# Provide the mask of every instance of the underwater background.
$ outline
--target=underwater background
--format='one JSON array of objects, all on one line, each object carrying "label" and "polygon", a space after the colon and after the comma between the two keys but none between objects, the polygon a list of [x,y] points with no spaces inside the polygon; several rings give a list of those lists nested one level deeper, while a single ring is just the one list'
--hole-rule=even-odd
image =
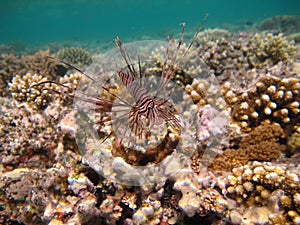
[{"label": "underwater background", "polygon": [[[183,0],[179,1],[105,0],[0,0],[0,225],[232,225],[300,225],[300,0]],[[186,22],[185,27],[178,24]]]},{"label": "underwater background", "polygon": [[216,0],[212,1],[204,0],[168,1],[152,0],[153,1],[133,0],[120,0],[116,1],[102,0],[101,1],[93,0],[86,1],[82,0],[69,1],[65,0],[40,1],[28,0],[18,0],[10,1],[0,0],[0,43],[13,43],[21,45],[41,45],[52,42],[73,41],[87,41],[112,42],[117,35],[124,40],[158,38],[164,38],[167,34],[170,35],[170,30],[178,30],[178,24],[182,22],[187,22],[187,29],[193,29],[200,24],[205,14],[210,14],[205,27],[215,28],[240,29],[250,26],[254,23],[276,15],[300,15],[300,2],[296,0],[266,0],[262,1],[258,0],[245,1],[233,0]]}]

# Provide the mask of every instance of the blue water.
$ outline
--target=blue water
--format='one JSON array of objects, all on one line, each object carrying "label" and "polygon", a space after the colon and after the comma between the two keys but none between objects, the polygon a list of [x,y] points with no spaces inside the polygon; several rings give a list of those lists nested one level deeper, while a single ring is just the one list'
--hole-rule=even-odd
[{"label": "blue water", "polygon": [[188,28],[194,28],[201,23],[205,13],[209,13],[209,17],[205,25],[207,27],[221,27],[229,24],[233,25],[249,21],[256,22],[275,15],[300,15],[300,0],[195,0],[126,0],[113,1],[111,0],[44,0],[0,0],[0,44],[6,43],[19,42],[34,45],[46,44],[51,42],[74,41],[95,41],[104,42],[111,41],[117,36],[128,40],[141,37],[155,37],[159,35],[163,36],[172,30],[180,29],[178,25],[182,21],[186,22]]}]

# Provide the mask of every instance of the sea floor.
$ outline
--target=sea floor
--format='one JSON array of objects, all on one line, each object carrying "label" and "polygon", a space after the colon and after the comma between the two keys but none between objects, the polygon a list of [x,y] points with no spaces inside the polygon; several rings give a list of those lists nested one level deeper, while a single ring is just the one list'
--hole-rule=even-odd
[{"label": "sea floor", "polygon": [[[257,24],[244,25],[242,29],[206,29],[197,34],[190,49],[189,42],[178,45],[179,40],[161,41],[143,41],[124,43],[109,51],[111,44],[52,43],[39,49],[30,49],[24,46],[2,45],[0,60],[0,109],[0,224],[129,224],[245,224],[300,224],[300,81],[300,22],[297,17],[282,16],[270,18]],[[135,74],[130,78],[137,82],[138,91],[147,93],[154,101],[156,107],[132,121],[138,107],[137,95],[133,87],[121,79],[121,72]],[[149,125],[151,116],[156,108],[159,116],[154,127]],[[168,83],[163,92],[161,88],[162,76]],[[187,33],[187,39],[192,39],[194,33]]]}]

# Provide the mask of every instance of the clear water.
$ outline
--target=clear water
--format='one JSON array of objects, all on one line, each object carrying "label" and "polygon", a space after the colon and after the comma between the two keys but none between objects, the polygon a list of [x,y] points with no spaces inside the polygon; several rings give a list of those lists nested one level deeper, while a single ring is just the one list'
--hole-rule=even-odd
[{"label": "clear water", "polygon": [[200,24],[205,13],[210,13],[205,27],[218,27],[241,24],[249,22],[256,22],[275,15],[300,15],[300,0],[232,0],[165,0],[89,0],[39,0],[0,0],[0,44],[6,43],[19,42],[34,45],[35,46],[52,42],[71,41],[91,41],[108,42],[114,40],[115,36],[119,37],[126,40],[160,36],[164,36],[172,30],[179,29],[178,24],[183,21],[187,23],[187,28],[193,28]]}]

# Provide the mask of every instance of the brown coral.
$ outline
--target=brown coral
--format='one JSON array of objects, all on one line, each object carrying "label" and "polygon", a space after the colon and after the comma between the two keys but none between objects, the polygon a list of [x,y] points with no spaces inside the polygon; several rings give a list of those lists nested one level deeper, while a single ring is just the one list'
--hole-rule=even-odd
[{"label": "brown coral", "polygon": [[232,118],[239,123],[242,128],[251,128],[255,127],[265,120],[279,123],[287,134],[290,132],[290,128],[298,124],[299,120],[300,104],[299,106],[300,97],[299,99],[300,86],[299,79],[291,77],[289,78],[281,78],[267,74],[259,79],[257,81],[254,88],[249,88],[246,92],[241,90],[237,91],[232,90],[230,86],[226,84],[222,87],[222,93],[226,102],[227,102],[232,109]]},{"label": "brown coral", "polygon": [[279,158],[282,153],[285,149],[285,146],[279,143],[279,139],[283,137],[283,131],[279,125],[273,124],[262,124],[256,128],[251,132],[241,141],[237,150],[233,150],[229,149],[224,151],[223,154],[218,155],[214,160],[210,168],[212,170],[221,170],[230,171],[232,168],[244,165],[249,161],[259,160],[260,161],[268,161],[273,160]]},{"label": "brown coral", "polygon": [[232,170],[232,174],[228,176],[228,185],[227,190],[231,198],[236,199],[238,203],[247,207],[248,209],[243,212],[239,211],[243,214],[243,220],[254,221],[258,219],[256,215],[251,215],[249,208],[254,211],[264,209],[268,215],[263,220],[269,224],[290,224],[295,221],[296,218],[299,219],[298,213],[300,212],[299,203],[300,198],[299,197],[300,186],[299,179],[300,174],[299,166],[295,168],[294,165],[289,165],[255,161],[243,166],[234,168]]},{"label": "brown coral", "polygon": [[263,62],[267,61],[271,64],[275,64],[281,61],[287,62],[287,61],[295,57],[296,49],[294,43],[292,42],[287,41],[286,36],[285,38],[282,34],[274,35],[270,33],[266,35],[262,35],[256,34],[250,41],[249,43],[251,47],[252,45],[254,56],[251,60],[252,64],[258,66],[258,63],[255,62],[258,58],[259,62]]},{"label": "brown coral", "polygon": [[1,161],[2,165],[10,167],[17,167],[22,166],[33,167],[37,166],[46,167],[50,166],[54,159],[54,148],[59,137],[50,121],[47,121],[43,114],[34,113],[24,106],[20,106],[19,108],[13,108],[9,106],[4,106],[0,105],[0,140],[1,144],[0,149]]},{"label": "brown coral", "polygon": [[66,75],[59,79],[59,83],[63,84],[64,86],[48,83],[43,83],[49,81],[47,77],[43,77],[42,75],[28,73],[23,76],[16,75],[12,80],[12,83],[9,84],[9,90],[11,91],[12,95],[17,102],[21,103],[25,102],[28,106],[34,109],[44,109],[48,105],[50,101],[54,99],[67,100],[67,95],[69,94],[71,95],[73,91],[77,88],[82,77],[81,73],[70,74],[72,75]]},{"label": "brown coral", "polygon": [[1,91],[0,96],[7,96],[9,92],[8,89],[8,83],[10,83],[14,75],[22,76],[28,73],[35,74],[39,74],[51,80],[57,81],[61,75],[63,75],[66,73],[67,69],[57,61],[48,59],[48,56],[50,56],[50,50],[44,51],[41,50],[33,55],[28,55],[20,57],[16,56],[12,54],[8,55],[1,55],[0,60],[0,85]]},{"label": "brown coral", "polygon": [[87,66],[91,64],[92,63],[92,59],[91,55],[87,50],[80,48],[67,48],[58,52],[57,55],[58,58],[63,60],[71,64],[81,66]]},{"label": "brown coral", "polygon": [[257,25],[257,28],[262,31],[266,31],[266,30],[277,33],[281,32],[289,34],[299,32],[300,30],[300,21],[298,17],[297,16],[285,15],[283,16],[275,16],[264,20]]}]

